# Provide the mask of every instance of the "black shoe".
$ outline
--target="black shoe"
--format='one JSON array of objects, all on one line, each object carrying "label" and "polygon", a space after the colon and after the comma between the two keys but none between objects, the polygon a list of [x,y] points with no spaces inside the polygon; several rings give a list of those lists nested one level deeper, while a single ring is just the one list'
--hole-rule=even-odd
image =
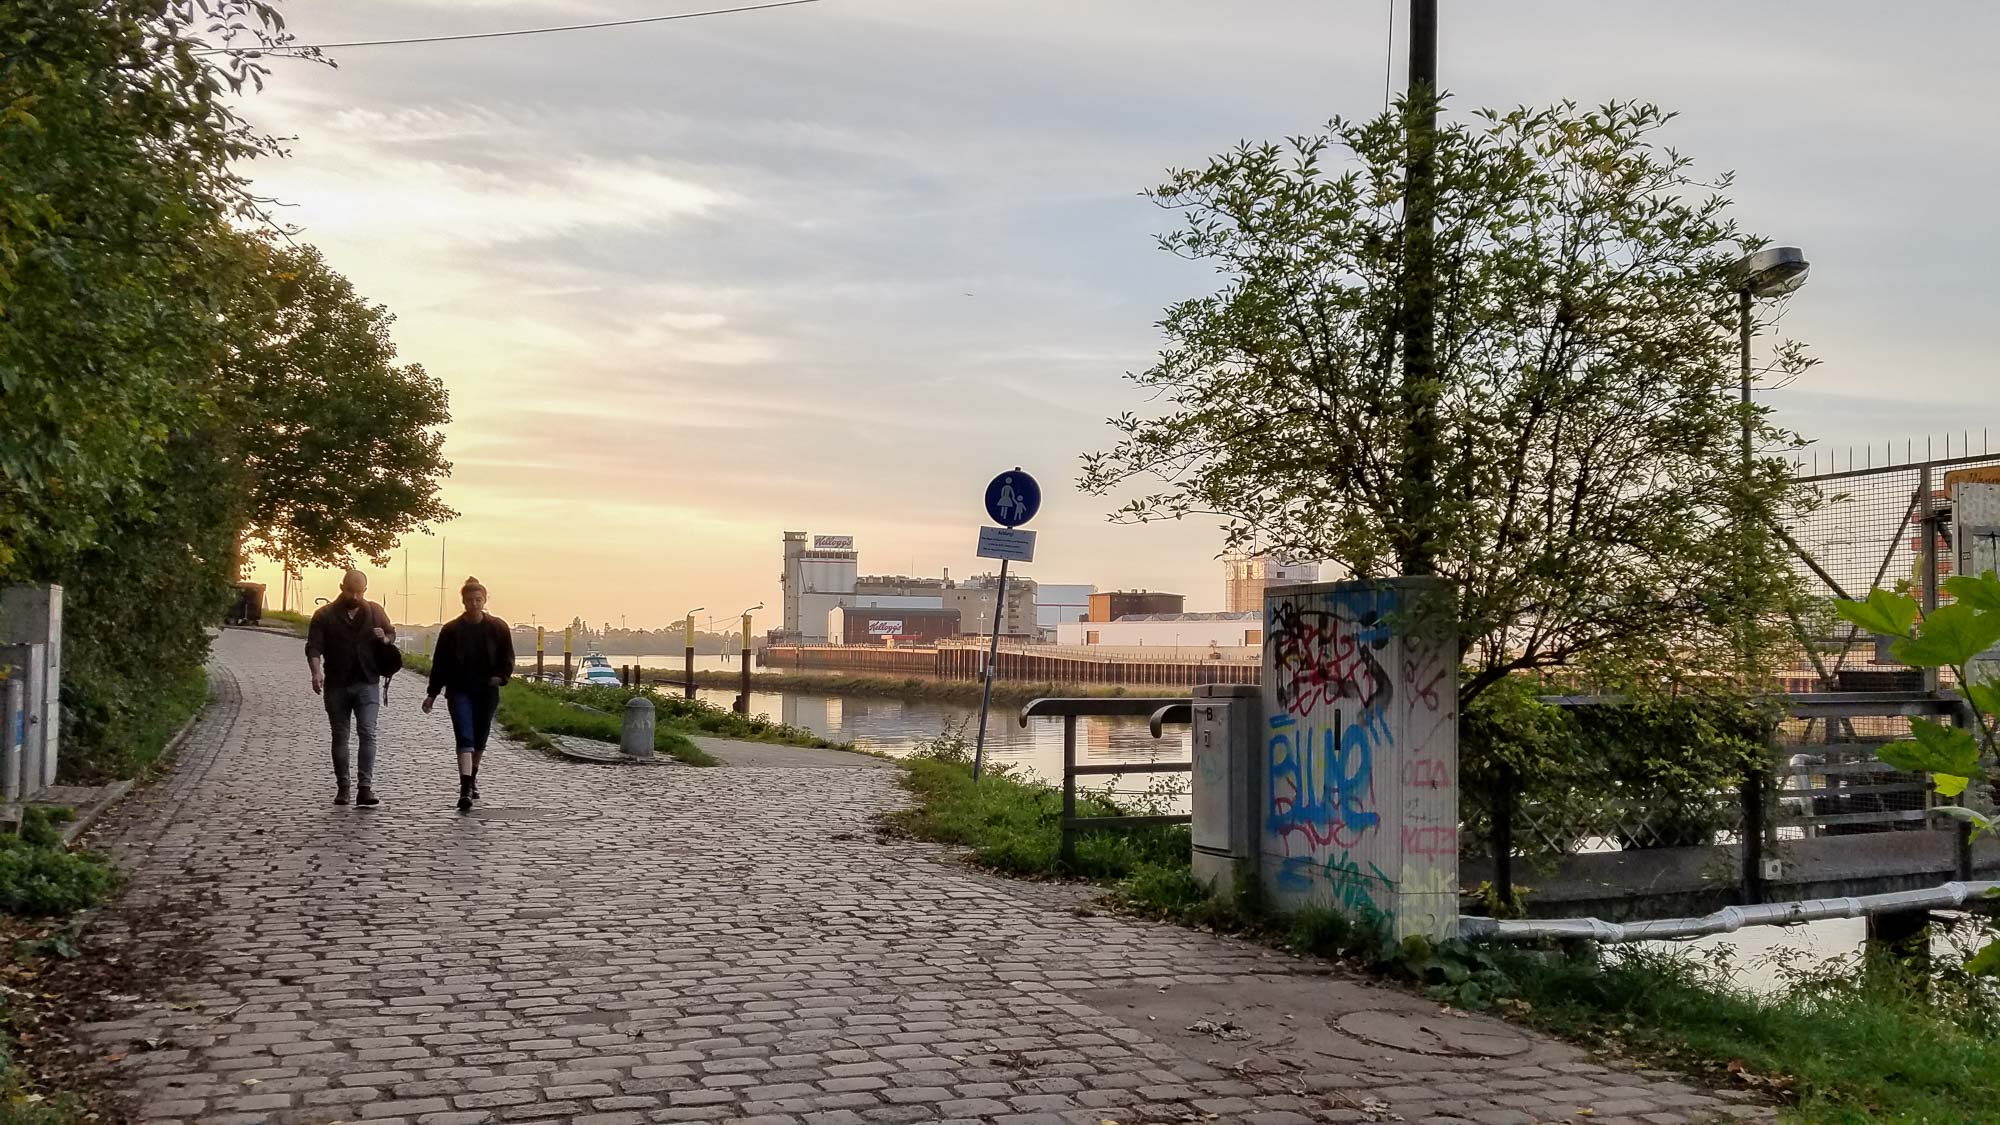
[{"label": "black shoe", "polygon": [[374,807],[380,804],[379,798],[375,794],[371,787],[363,786],[358,789],[355,805],[362,807]]},{"label": "black shoe", "polygon": [[464,794],[458,799],[457,806],[458,810],[462,813],[471,811],[473,805],[472,797],[468,794]]},{"label": "black shoe", "polygon": [[338,786],[336,795],[333,804],[344,806],[350,804],[350,789],[345,783]]},{"label": "black shoe", "polygon": [[471,788],[469,796],[473,801],[481,800],[482,796],[476,782]]}]

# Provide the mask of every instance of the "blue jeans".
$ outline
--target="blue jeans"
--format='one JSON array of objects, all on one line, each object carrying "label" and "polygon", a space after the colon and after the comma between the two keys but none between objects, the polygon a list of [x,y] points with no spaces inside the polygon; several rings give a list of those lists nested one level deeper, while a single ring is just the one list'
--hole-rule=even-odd
[{"label": "blue jeans", "polygon": [[380,706],[379,685],[373,682],[363,682],[325,689],[323,699],[330,721],[332,741],[331,750],[337,784],[344,789],[349,784],[349,733],[351,728],[358,728],[359,754],[359,786],[371,789],[377,753],[377,725]]},{"label": "blue jeans", "polygon": [[457,751],[483,752],[486,748],[492,722],[499,700],[499,689],[491,686],[467,692],[447,691],[448,707],[453,726]]}]

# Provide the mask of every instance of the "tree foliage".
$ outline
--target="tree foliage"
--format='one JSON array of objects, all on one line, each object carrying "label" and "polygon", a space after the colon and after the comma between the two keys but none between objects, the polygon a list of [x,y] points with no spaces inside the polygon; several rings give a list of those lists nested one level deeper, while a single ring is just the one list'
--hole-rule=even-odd
[{"label": "tree foliage", "polygon": [[[2000,811],[1994,799],[2000,776],[1994,769],[2000,754],[2000,684],[1990,656],[2000,641],[2000,575],[1990,569],[1977,576],[1956,575],[1943,584],[1952,601],[1925,614],[1909,594],[1876,589],[1863,600],[1835,600],[1834,611],[1843,619],[1873,633],[1891,638],[1891,654],[1896,661],[1921,667],[1949,670],[1964,702],[1963,723],[1949,725],[1919,718],[1910,719],[1912,738],[1879,748],[1877,757],[1900,770],[1928,773],[1938,795],[1960,799],[1961,804],[1935,809],[1969,824],[1974,838],[2000,829]],[[1966,971],[1977,976],[2000,976],[2000,939],[1994,939],[1967,961]]]},{"label": "tree foliage", "polygon": [[[1607,657],[1720,663],[1741,649],[1740,621],[1776,605],[1791,587],[1790,568],[1743,516],[1799,503],[1783,463],[1760,457],[1746,480],[1739,464],[1735,306],[1729,267],[1755,240],[1727,218],[1726,177],[1708,184],[1656,136],[1671,116],[1651,105],[1611,105],[1589,112],[1567,104],[1479,115],[1442,126],[1437,136],[1436,365],[1442,428],[1434,450],[1441,502],[1420,511],[1400,474],[1413,436],[1400,385],[1404,274],[1401,217],[1407,132],[1400,112],[1364,124],[1336,119],[1322,133],[1237,148],[1196,169],[1175,172],[1150,196],[1180,220],[1162,248],[1218,270],[1221,290],[1169,306],[1160,324],[1168,341],[1153,366],[1130,377],[1165,406],[1111,420],[1121,437],[1111,450],[1086,456],[1080,484],[1106,495],[1142,486],[1112,518],[1138,522],[1209,514],[1223,519],[1230,546],[1340,563],[1359,577],[1408,571],[1421,540],[1437,545],[1437,572],[1457,583],[1461,634],[1474,668],[1461,689],[1467,701],[1509,672]],[[1754,408],[1749,415],[1762,449],[1789,442]],[[1776,367],[1793,371],[1808,361],[1791,345],[1779,348]]]},{"label": "tree foliage", "polygon": [[357,553],[381,562],[404,532],[455,515],[437,496],[438,480],[448,472],[440,427],[449,420],[446,390],[418,364],[398,364],[389,329],[394,319],[383,306],[369,303],[311,247],[279,248],[256,242],[247,249],[260,263],[261,285],[248,291],[234,318],[249,329],[249,342],[231,362],[230,409],[235,421],[251,548],[298,564],[344,565]]},{"label": "tree foliage", "polygon": [[55,582],[66,588],[65,769],[90,776],[135,760],[120,742],[168,686],[187,682],[235,578],[239,536],[316,561],[384,553],[396,533],[452,514],[436,498],[444,391],[415,365],[396,365],[385,311],[364,301],[313,251],[242,233],[271,226],[243,174],[244,162],[280,153],[232,111],[227,99],[265,76],[248,56],[207,52],[216,43],[284,44],[286,36],[274,5],[257,0],[0,0],[0,582]]},{"label": "tree foliage", "polygon": [[227,223],[256,217],[258,203],[238,169],[239,162],[276,151],[227,108],[225,94],[262,78],[254,63],[232,56],[214,63],[197,56],[191,32],[214,26],[231,35],[281,36],[282,24],[270,4],[241,0],[166,3],[0,0],[0,411],[0,580],[38,569],[96,542],[109,523],[146,517],[171,435],[197,427],[210,406],[213,367],[230,346],[232,326],[219,314],[236,279]]}]

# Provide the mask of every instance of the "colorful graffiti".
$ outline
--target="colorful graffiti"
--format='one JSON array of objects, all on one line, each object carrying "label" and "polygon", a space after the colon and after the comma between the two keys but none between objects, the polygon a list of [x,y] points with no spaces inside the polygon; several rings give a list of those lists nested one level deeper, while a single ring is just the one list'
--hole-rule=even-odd
[{"label": "colorful graffiti", "polygon": [[1432,618],[1419,630],[1404,623],[1405,592],[1429,590],[1420,580],[1353,584],[1289,594],[1274,590],[1267,602],[1265,678],[1266,758],[1263,842],[1272,888],[1282,906],[1329,905],[1358,918],[1380,922],[1400,937],[1416,932],[1439,938],[1455,931],[1457,891],[1441,891],[1457,879],[1456,642]]},{"label": "colorful graffiti", "polygon": [[1291,601],[1275,605],[1267,636],[1267,665],[1274,669],[1278,702],[1289,715],[1304,716],[1321,707],[1349,700],[1359,705],[1357,714],[1374,717],[1385,711],[1393,694],[1392,682],[1379,661],[1379,651],[1389,642],[1389,630],[1373,607],[1363,608],[1348,618],[1336,612],[1303,609]]},{"label": "colorful graffiti", "polygon": [[1363,833],[1379,825],[1381,816],[1375,811],[1371,738],[1360,724],[1342,726],[1340,710],[1336,708],[1327,727],[1304,725],[1288,713],[1271,717],[1268,751],[1271,816],[1268,829],[1283,838],[1297,836],[1307,847],[1353,847]]}]

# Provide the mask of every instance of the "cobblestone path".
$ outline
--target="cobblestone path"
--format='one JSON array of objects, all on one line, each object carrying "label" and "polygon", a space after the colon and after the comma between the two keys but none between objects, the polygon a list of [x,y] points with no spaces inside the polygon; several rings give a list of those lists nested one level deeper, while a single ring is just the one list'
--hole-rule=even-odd
[{"label": "cobblestone path", "polygon": [[174,774],[124,803],[93,835],[133,876],[112,918],[143,920],[114,941],[197,945],[199,969],[162,974],[149,995],[102,998],[115,1017],[85,1026],[144,1119],[227,1123],[364,1121],[444,1125],[523,1121],[608,1125],[661,1121],[1098,1123],[1164,1121],[1679,1122],[1766,1112],[1654,1076],[1607,1068],[1568,1048],[1242,943],[1092,912],[1081,890],[990,880],[926,846],[879,839],[870,819],[901,802],[894,769],[599,767],[496,747],[483,774],[483,812],[459,816],[446,718],[418,712],[419,685],[403,676],[384,712],[380,810],[332,806],[323,721],[296,640],[232,630],[216,642],[216,702],[184,747]]}]

